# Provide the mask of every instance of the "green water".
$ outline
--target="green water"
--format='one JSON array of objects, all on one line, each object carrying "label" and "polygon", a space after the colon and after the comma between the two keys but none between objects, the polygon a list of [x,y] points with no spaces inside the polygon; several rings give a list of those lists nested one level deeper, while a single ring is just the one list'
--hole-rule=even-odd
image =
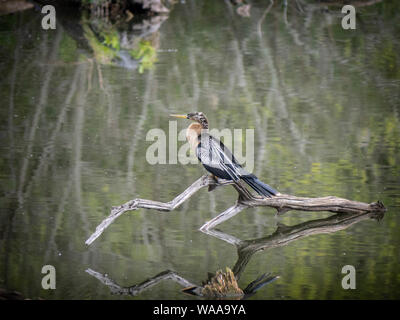
[{"label": "green water", "polygon": [[[259,290],[251,299],[399,299],[400,277],[400,106],[400,45],[399,4],[393,0],[358,9],[357,30],[342,30],[340,8],[330,8],[329,13],[301,2],[301,8],[291,1],[286,9],[278,3],[261,19],[266,7],[262,0],[253,4],[250,18],[238,16],[234,7],[223,1],[186,1],[175,5],[166,19],[142,46],[147,49],[148,64],[142,68],[122,66],[84,30],[87,20],[60,16],[56,30],[42,30],[40,11],[30,10],[0,17],[0,258],[0,287],[20,291],[25,297],[52,299],[192,299],[180,291],[181,286],[170,280],[165,280],[134,297],[127,295],[113,295],[108,287],[85,271],[89,268],[107,276],[124,288],[138,284],[166,270],[171,270],[193,283],[200,284],[210,272],[235,266],[238,256],[236,247],[220,238],[200,232],[198,227],[233,204],[237,196],[230,186],[208,192],[205,188],[170,214],[146,209],[121,215],[89,248],[84,242],[113,207],[136,197],[168,202],[204,173],[202,165],[162,164],[150,165],[146,159],[146,150],[154,142],[145,140],[149,129],[160,128],[168,132],[169,113],[205,112],[213,128],[255,128],[255,175],[284,193],[314,197],[332,195],[365,202],[382,201],[388,210],[382,220],[363,219],[344,229],[329,233],[320,232],[255,253],[247,260],[238,282],[242,288],[263,273],[270,272],[281,277]],[[289,212],[277,218],[273,208],[255,208],[246,210],[217,227],[223,235],[242,240],[265,238],[274,233],[279,223],[292,226],[331,216],[328,212]],[[56,268],[56,290],[41,289],[42,267],[49,264]],[[341,285],[343,265],[353,265],[357,273],[355,290],[344,290]],[[119,49],[109,32],[109,50]],[[177,123],[179,131],[189,124],[183,120]]]}]

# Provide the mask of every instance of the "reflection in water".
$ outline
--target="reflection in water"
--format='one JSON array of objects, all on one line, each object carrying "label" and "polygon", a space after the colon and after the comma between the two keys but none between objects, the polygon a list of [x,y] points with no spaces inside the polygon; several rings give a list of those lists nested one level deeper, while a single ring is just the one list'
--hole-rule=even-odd
[{"label": "reflection in water", "polygon": [[384,216],[384,212],[373,212],[371,213],[342,213],[323,219],[318,219],[309,221],[293,226],[287,226],[283,224],[278,224],[278,228],[271,235],[257,239],[247,240],[241,240],[235,237],[220,231],[214,230],[201,231],[236,246],[238,254],[238,259],[233,269],[233,271],[238,279],[253,255],[260,250],[265,250],[286,245],[293,241],[295,241],[307,236],[316,234],[331,233],[346,229],[351,226],[361,221],[371,219],[380,221]]},{"label": "reflection in water", "polygon": [[114,25],[102,20],[97,20],[88,18],[82,14],[81,23],[84,36],[93,52],[96,62],[105,65],[117,65],[129,69],[138,69],[139,73],[143,73],[144,71],[152,68],[157,59],[156,55],[159,48],[159,37],[158,30],[163,22],[167,19],[167,16],[157,16],[144,19],[139,21],[133,20],[126,25]]},{"label": "reflection in water", "polygon": [[[109,290],[89,281],[84,269],[113,270],[122,280],[138,283],[164,270],[177,270],[188,279],[200,279],[210,270],[219,270],[234,261],[225,243],[196,231],[201,224],[227,208],[236,196],[230,188],[199,193],[172,215],[148,214],[140,210],[122,217],[89,250],[83,243],[112,207],[135,197],[168,201],[204,172],[198,165],[149,165],[143,153],[154,142],[145,140],[149,129],[160,128],[168,133],[168,114],[201,110],[215,119],[211,126],[221,128],[256,128],[256,162],[268,164],[255,167],[254,173],[284,193],[310,197],[330,195],[366,202],[381,200],[389,210],[381,224],[363,223],[327,237],[309,237],[269,252],[267,260],[252,258],[241,281],[248,283],[267,270],[278,270],[282,279],[263,291],[267,298],[286,297],[297,299],[330,298],[399,298],[400,239],[398,235],[400,199],[400,72],[399,13],[397,1],[388,1],[357,9],[360,18],[355,31],[343,31],[336,8],[322,9],[308,1],[289,1],[286,10],[276,3],[261,21],[269,2],[251,1],[250,18],[239,16],[229,1],[188,1],[184,4],[178,2],[156,30],[143,38],[139,37],[159,22],[137,31],[94,20],[84,21],[79,12],[57,11],[57,30],[44,31],[41,27],[41,13],[32,9],[0,17],[0,89],[3,106],[0,112],[0,287],[21,292],[24,296],[51,299],[109,298]],[[271,209],[250,209],[223,225],[224,233],[246,239],[262,237],[274,222]],[[363,284],[354,292],[337,289],[336,270],[342,264],[353,264],[357,269],[357,281]],[[47,264],[55,265],[57,272],[57,290],[43,292],[40,285],[41,267]],[[94,34],[93,45],[107,46],[114,57],[108,65],[97,58],[82,29],[85,23]],[[129,51],[138,48],[137,56],[156,56],[151,69],[135,70],[115,66],[119,64],[139,68],[138,59],[129,60]],[[159,290],[142,292],[141,298],[182,298],[182,293],[163,287]],[[316,213],[296,213],[279,218],[288,224],[297,225]],[[118,45],[126,52],[118,59]],[[135,25],[131,19],[126,25]]]},{"label": "reflection in water", "polygon": [[201,231],[207,234],[213,236],[237,247],[238,258],[232,270],[227,267],[225,272],[217,271],[215,275],[210,274],[207,280],[200,285],[196,285],[181,276],[175,272],[168,270],[162,272],[146,280],[139,284],[128,287],[122,287],[109,278],[107,274],[102,274],[89,268],[86,272],[101,281],[104,285],[108,286],[113,294],[121,294],[135,296],[164,280],[171,280],[184,287],[183,292],[198,296],[209,298],[246,298],[252,295],[258,290],[267,284],[276,280],[280,276],[272,276],[269,274],[264,274],[253,281],[244,289],[240,289],[237,283],[253,255],[259,251],[283,246],[307,236],[319,234],[332,233],[346,229],[355,224],[362,221],[371,219],[380,221],[384,216],[382,212],[374,213],[342,213],[323,219],[316,219],[292,226],[286,226],[280,223],[275,232],[268,236],[250,240],[241,240],[235,237],[220,231],[214,230]]},{"label": "reflection in water", "polygon": [[77,45],[84,49],[84,55],[89,59],[93,59],[98,63],[102,65],[117,65],[129,69],[136,69],[141,73],[152,68],[157,59],[157,52],[159,48],[159,29],[168,17],[169,10],[152,10],[148,9],[140,10],[135,5],[127,3],[126,4],[104,3],[100,4],[92,3],[89,7],[84,5],[83,8],[65,6],[68,4],[62,3],[55,4],[57,11],[58,27],[62,26],[70,37],[76,41]]},{"label": "reflection in water", "polygon": [[255,292],[263,287],[267,284],[272,282],[280,276],[272,276],[269,274],[264,274],[253,281],[244,289],[239,288],[236,278],[231,269],[227,267],[225,272],[218,270],[215,275],[213,274],[208,274],[209,278],[200,285],[194,284],[173,271],[167,270],[160,273],[153,277],[146,280],[139,284],[128,287],[122,287],[109,278],[107,274],[101,274],[91,269],[87,269],[86,272],[101,281],[104,285],[108,286],[113,294],[128,295],[134,296],[138,295],[147,289],[165,280],[171,280],[183,287],[182,292],[195,296],[202,297],[208,299],[245,299],[255,294]]}]

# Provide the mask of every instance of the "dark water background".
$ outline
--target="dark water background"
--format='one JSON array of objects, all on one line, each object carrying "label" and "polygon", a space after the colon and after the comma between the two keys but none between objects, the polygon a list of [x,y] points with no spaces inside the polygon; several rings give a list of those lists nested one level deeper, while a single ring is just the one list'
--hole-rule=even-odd
[{"label": "dark water background", "polygon": [[[294,1],[286,8],[276,4],[259,24],[267,5],[261,1],[253,3],[250,18],[239,16],[227,1],[187,1],[176,3],[167,18],[151,36],[150,42],[156,53],[156,61],[142,70],[112,62],[88,35],[68,24],[68,15],[58,22],[56,30],[43,30],[40,24],[42,15],[33,9],[0,17],[0,287],[20,291],[24,296],[54,299],[188,299],[177,283],[166,280],[135,297],[112,295],[109,288],[84,271],[89,268],[106,275],[121,286],[132,286],[168,269],[195,283],[201,283],[209,272],[234,266],[238,258],[235,246],[197,230],[201,225],[234,203],[236,195],[232,187],[220,188],[210,193],[203,189],[171,214],[142,209],[119,217],[89,248],[84,242],[114,206],[138,197],[168,202],[204,173],[200,165],[165,164],[151,165],[145,160],[146,149],[154,142],[146,141],[146,133],[153,128],[168,130],[169,113],[203,111],[214,128],[255,128],[255,174],[284,193],[313,197],[332,195],[365,202],[382,201],[389,210],[381,221],[366,219],[333,233],[319,233],[253,254],[241,274],[239,285],[244,287],[262,273],[270,272],[281,277],[257,292],[251,299],[319,299],[400,298],[400,215],[400,45],[399,2],[389,1],[358,8],[357,30],[342,30],[340,8],[332,7],[327,11],[302,1],[300,9]],[[325,212],[289,212],[278,219],[272,207],[246,210],[217,228],[221,231],[242,240],[262,238],[274,233],[279,223],[290,226],[333,215]],[[54,265],[57,272],[57,290],[41,289],[42,265]],[[357,290],[343,290],[341,268],[352,264],[357,270]],[[82,19],[73,23],[83,26],[88,23]],[[179,130],[188,124],[183,121],[178,123]]]}]

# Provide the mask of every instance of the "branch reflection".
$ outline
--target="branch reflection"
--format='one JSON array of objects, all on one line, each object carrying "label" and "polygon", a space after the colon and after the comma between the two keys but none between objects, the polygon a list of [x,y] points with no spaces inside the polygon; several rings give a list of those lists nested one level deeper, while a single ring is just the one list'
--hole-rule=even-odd
[{"label": "branch reflection", "polygon": [[238,259],[232,270],[238,279],[254,254],[259,251],[284,246],[292,242],[303,238],[312,235],[328,233],[332,233],[343,230],[361,221],[371,219],[380,221],[384,216],[384,212],[373,212],[371,213],[341,213],[322,219],[318,219],[312,220],[292,226],[287,226],[278,222],[278,228],[271,234],[265,237],[247,240],[241,240],[231,235],[214,229],[201,231],[204,233],[222,240],[236,246],[238,255]]},{"label": "branch reflection", "polygon": [[202,232],[208,235],[215,237],[231,244],[237,248],[238,258],[232,270],[228,266],[225,271],[218,270],[215,274],[209,274],[207,279],[200,285],[186,279],[175,272],[170,270],[166,270],[138,284],[127,287],[123,287],[115,282],[106,274],[102,274],[89,268],[86,272],[97,279],[105,285],[108,286],[113,294],[128,295],[135,296],[165,280],[170,280],[178,284],[183,287],[182,291],[188,294],[209,299],[244,299],[250,297],[259,289],[279,278],[279,276],[272,275],[269,273],[263,274],[250,283],[245,289],[241,289],[237,283],[249,262],[255,253],[259,251],[284,246],[292,242],[311,235],[328,233],[332,233],[346,229],[355,224],[362,221],[371,219],[376,220],[380,220],[384,217],[384,213],[341,213],[322,219],[315,219],[292,226],[287,226],[279,223],[277,229],[273,233],[268,236],[249,240],[242,240],[226,233],[216,230],[206,230]]}]

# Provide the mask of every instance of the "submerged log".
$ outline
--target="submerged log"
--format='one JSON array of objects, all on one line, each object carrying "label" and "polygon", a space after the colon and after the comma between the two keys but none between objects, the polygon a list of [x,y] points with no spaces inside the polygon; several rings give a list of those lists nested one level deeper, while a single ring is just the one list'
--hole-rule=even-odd
[{"label": "submerged log", "polygon": [[243,184],[220,179],[218,181],[205,174],[170,202],[163,202],[137,198],[129,201],[122,205],[112,208],[111,214],[98,225],[95,231],[86,241],[86,245],[92,244],[114,220],[126,212],[136,210],[141,208],[146,209],[152,209],[164,212],[172,211],[188,199],[199,190],[207,186],[212,190],[216,187],[228,185],[233,185],[240,196],[234,205],[200,227],[201,231],[212,229],[217,225],[231,218],[243,210],[247,208],[262,206],[272,207],[276,209],[278,215],[283,214],[290,210],[311,211],[327,211],[337,213],[356,213],[379,212],[387,211],[382,202],[379,201],[368,204],[363,202],[353,201],[333,196],[314,198],[298,197],[279,193],[275,196],[270,198],[266,198],[255,196],[249,192]]}]

